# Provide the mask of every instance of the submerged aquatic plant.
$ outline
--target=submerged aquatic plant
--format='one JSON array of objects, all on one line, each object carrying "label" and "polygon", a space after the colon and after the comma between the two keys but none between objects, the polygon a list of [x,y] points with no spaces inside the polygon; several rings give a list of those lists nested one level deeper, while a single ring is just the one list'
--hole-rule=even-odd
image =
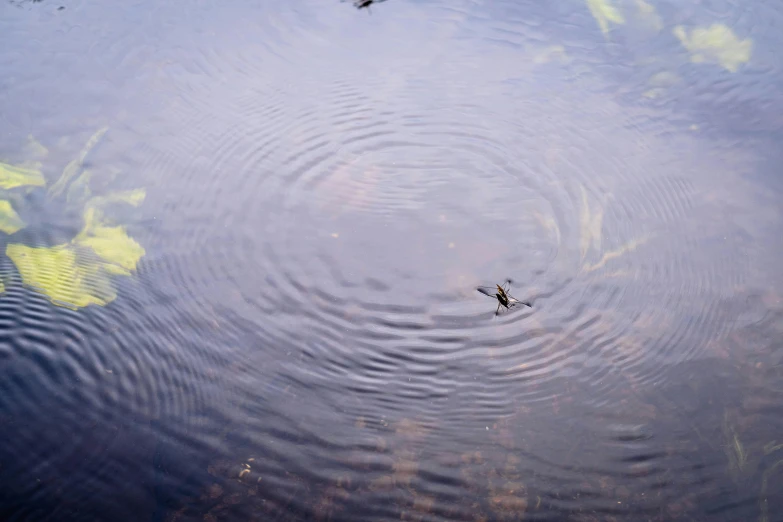
[{"label": "submerged aquatic plant", "polygon": [[12,234],[25,227],[24,223],[15,211],[9,201],[5,200],[0,200],[0,230],[7,234]]},{"label": "submerged aquatic plant", "polygon": [[[779,459],[767,468],[763,473],[759,501],[760,512],[761,514],[759,520],[762,522],[769,522],[768,492],[768,486],[772,475],[776,473],[779,468],[783,467],[783,459]],[[775,444],[774,441],[764,446],[764,454],[769,455],[775,453],[783,448],[783,444]]]},{"label": "submerged aquatic plant", "polygon": [[587,193],[584,186],[581,186],[582,204],[580,214],[580,258],[582,262],[584,261],[589,249],[592,248],[597,251],[601,251],[603,209],[600,205],[593,209],[590,206]]},{"label": "submerged aquatic plant", "polygon": [[708,27],[696,27],[689,32],[682,26],[676,26],[673,30],[674,34],[691,54],[691,61],[695,63],[709,62],[717,63],[730,72],[737,72],[739,66],[749,61],[751,56],[753,44],[751,39],[740,40],[730,28],[723,24],[714,24]]},{"label": "submerged aquatic plant", "polygon": [[[105,305],[117,298],[113,277],[131,275],[145,251],[141,245],[127,234],[126,227],[114,222],[107,217],[107,210],[117,204],[140,206],[146,195],[144,189],[116,192],[93,197],[90,185],[94,173],[83,168],[86,158],[108,129],[103,127],[91,137],[78,156],[65,167],[61,176],[46,192],[48,201],[65,199],[66,208],[80,210],[83,222],[80,232],[68,242],[50,246],[32,246],[17,242],[7,243],[6,254],[16,266],[23,283],[44,294],[52,303],[76,309],[93,304]],[[39,164],[33,166],[0,164],[0,189],[45,187],[46,183]],[[0,230],[10,235],[26,227],[9,200],[0,199]],[[38,144],[31,149],[44,156],[46,150]],[[0,286],[0,293],[6,289]]]},{"label": "submerged aquatic plant", "polygon": [[724,443],[723,447],[727,457],[729,473],[735,481],[739,481],[740,479],[747,470],[748,460],[748,453],[737,432],[735,426],[730,417],[728,411],[724,415],[723,431],[724,439]]},{"label": "submerged aquatic plant", "polygon": [[625,24],[625,19],[619,9],[612,4],[611,0],[586,0],[587,5],[591,13],[596,20],[603,34],[607,35],[609,31],[609,27],[610,22],[616,24]]},{"label": "submerged aquatic plant", "polygon": [[635,3],[637,11],[637,16],[646,22],[646,24],[656,31],[660,31],[663,27],[663,21],[654,6],[644,0],[635,0]]},{"label": "submerged aquatic plant", "polygon": [[[606,199],[611,197],[611,195],[604,198],[604,202],[599,202],[591,205],[585,186],[580,186],[582,199],[579,218],[580,264],[581,271],[591,272],[601,268],[611,261],[635,250],[648,241],[648,237],[633,239],[610,251],[604,251],[602,247],[604,207]],[[592,264],[587,260],[590,253],[601,253],[602,257]]]},{"label": "submerged aquatic plant", "polygon": [[39,169],[34,167],[18,166],[0,163],[0,188],[5,189],[10,189],[25,186],[45,186],[45,181],[43,175]]}]

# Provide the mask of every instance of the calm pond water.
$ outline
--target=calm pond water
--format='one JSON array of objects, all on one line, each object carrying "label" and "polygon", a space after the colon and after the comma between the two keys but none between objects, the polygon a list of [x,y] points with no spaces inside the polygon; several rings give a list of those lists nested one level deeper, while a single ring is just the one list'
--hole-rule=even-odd
[{"label": "calm pond water", "polygon": [[[774,1],[565,0],[561,1],[391,0],[358,10],[350,2],[302,0],[290,2],[114,2],[6,0],[0,7],[0,247],[0,430],[0,519],[11,521],[526,521],[783,521],[783,215],[780,146],[783,135],[783,5]],[[475,290],[510,278],[512,295],[533,305],[495,313],[497,302]]]}]

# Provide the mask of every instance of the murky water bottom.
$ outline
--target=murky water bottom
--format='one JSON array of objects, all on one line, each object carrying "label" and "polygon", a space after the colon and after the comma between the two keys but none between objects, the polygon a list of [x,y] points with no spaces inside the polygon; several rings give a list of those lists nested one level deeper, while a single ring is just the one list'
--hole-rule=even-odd
[{"label": "murky water bottom", "polygon": [[[777,138],[782,133],[775,23],[783,12],[763,1],[740,7],[692,2],[575,2],[567,7],[528,4],[414,3],[393,0],[358,11],[348,3],[115,6],[14,2],[0,6],[5,134],[0,146],[3,247],[0,306],[0,424],[8,435],[0,451],[0,516],[5,520],[778,520],[783,504],[776,483],[783,472],[781,338],[783,319]],[[495,314],[497,303],[475,289],[509,279],[511,295],[532,304]]]}]

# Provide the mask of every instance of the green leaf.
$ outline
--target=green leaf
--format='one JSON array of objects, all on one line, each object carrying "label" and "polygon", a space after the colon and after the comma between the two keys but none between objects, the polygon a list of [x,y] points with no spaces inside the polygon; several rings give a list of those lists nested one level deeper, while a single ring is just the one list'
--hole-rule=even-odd
[{"label": "green leaf", "polygon": [[721,24],[714,24],[708,27],[696,27],[689,34],[684,26],[678,26],[673,29],[673,33],[691,54],[691,61],[695,63],[717,63],[730,72],[737,72],[739,66],[749,61],[752,53],[753,41],[748,38],[741,41],[728,26]]},{"label": "green leaf", "polygon": [[612,4],[610,0],[586,0],[587,5],[591,13],[596,20],[603,34],[607,35],[609,31],[609,23],[611,22],[615,24],[625,24],[625,19],[618,9]]},{"label": "green leaf", "polygon": [[0,200],[0,230],[10,235],[25,227],[25,224],[14,210],[10,202],[6,200]]},{"label": "green leaf", "polygon": [[39,168],[33,168],[10,165],[11,164],[0,163],[0,188],[5,189],[10,189],[22,186],[45,186],[45,180]]},{"label": "green leaf", "polygon": [[50,247],[34,247],[14,243],[7,246],[6,253],[17,267],[24,283],[34,288],[48,297],[52,303],[74,309],[94,304],[103,306],[116,299],[116,293],[107,274],[98,263],[84,262],[78,258],[76,249],[70,244],[63,244]]}]

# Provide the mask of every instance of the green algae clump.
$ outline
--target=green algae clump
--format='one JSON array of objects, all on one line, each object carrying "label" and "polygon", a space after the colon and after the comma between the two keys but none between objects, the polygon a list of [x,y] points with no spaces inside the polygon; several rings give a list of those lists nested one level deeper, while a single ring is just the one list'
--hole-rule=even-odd
[{"label": "green algae clump", "polygon": [[695,63],[712,62],[720,65],[730,72],[737,72],[739,66],[749,61],[752,53],[753,41],[748,38],[741,41],[728,26],[721,24],[714,24],[708,27],[697,27],[688,34],[687,30],[682,26],[678,26],[673,29],[673,33],[691,54],[691,61]]}]

